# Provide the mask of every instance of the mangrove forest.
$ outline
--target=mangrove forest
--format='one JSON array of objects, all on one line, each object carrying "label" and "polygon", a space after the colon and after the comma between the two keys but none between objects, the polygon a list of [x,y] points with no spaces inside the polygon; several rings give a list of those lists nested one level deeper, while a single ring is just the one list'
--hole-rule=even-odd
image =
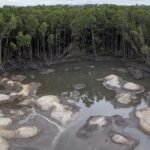
[{"label": "mangrove forest", "polygon": [[140,58],[149,64],[150,42],[150,6],[127,6],[105,5],[96,5],[74,6],[61,6],[49,6],[17,7],[5,6],[0,9],[0,65],[13,61],[20,63],[36,60],[45,61],[52,61],[63,57],[82,56],[90,55],[95,57],[98,56],[108,55],[125,58]]}]

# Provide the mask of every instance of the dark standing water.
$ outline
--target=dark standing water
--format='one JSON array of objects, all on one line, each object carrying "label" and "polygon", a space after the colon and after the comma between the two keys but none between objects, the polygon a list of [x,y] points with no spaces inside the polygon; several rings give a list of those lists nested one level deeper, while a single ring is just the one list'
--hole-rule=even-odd
[{"label": "dark standing water", "polygon": [[[33,71],[29,70],[24,72],[18,73],[25,75],[29,78],[24,82],[34,81],[41,82],[42,86],[38,91],[38,96],[53,94],[54,95],[59,95],[63,92],[69,91],[73,91],[72,85],[75,84],[82,83],[86,84],[86,88],[83,90],[81,90],[81,95],[80,100],[76,102],[79,107],[80,105],[80,110],[78,115],[74,121],[62,132],[58,135],[52,143],[55,150],[98,150],[96,149],[90,149],[88,141],[81,139],[77,136],[77,132],[90,116],[101,115],[107,116],[111,116],[117,114],[127,118],[130,116],[130,112],[137,106],[132,106],[125,108],[120,108],[115,106],[112,102],[113,98],[115,97],[115,93],[107,89],[103,86],[101,82],[96,81],[97,78],[101,78],[111,74],[115,74],[121,76],[123,79],[137,83],[138,83],[145,87],[146,91],[150,90],[150,78],[138,81],[134,80],[129,74],[124,73],[120,73],[117,71],[113,71],[112,68],[122,68],[124,67],[122,63],[117,61],[109,61],[107,62],[82,62],[66,64],[51,66],[52,69],[55,69],[55,73],[53,73],[46,75],[42,75],[37,71]],[[141,131],[137,129],[131,128],[126,128],[125,131],[127,133],[129,132],[134,137],[138,137],[140,143],[136,150],[148,150],[150,145],[150,136],[146,135]],[[51,141],[52,136],[47,135],[46,137],[42,135],[47,134],[47,132],[49,127],[47,123],[40,123],[39,126],[46,126],[42,128],[46,129],[41,136],[43,136],[43,143],[44,142],[42,150],[52,150],[52,147],[49,147],[48,141]],[[142,100],[138,107],[148,106],[148,102],[142,96]],[[75,67],[80,67],[80,70],[74,70]],[[95,66],[95,68],[90,68],[91,64]],[[35,75],[34,79],[31,78],[31,75]],[[34,121],[36,122],[39,119],[36,117]],[[86,96],[86,99],[82,98]],[[45,143],[44,141],[45,138]]]}]

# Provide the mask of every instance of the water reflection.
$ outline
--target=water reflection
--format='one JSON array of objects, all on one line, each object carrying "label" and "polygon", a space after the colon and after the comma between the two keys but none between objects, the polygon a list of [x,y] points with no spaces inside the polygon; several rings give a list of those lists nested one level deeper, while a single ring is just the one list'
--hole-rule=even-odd
[{"label": "water reflection", "polygon": [[[131,118],[130,114],[132,113],[134,109],[138,108],[142,108],[146,106],[150,106],[150,102],[142,99],[143,95],[140,95],[141,102],[140,104],[122,108],[117,105],[113,102],[115,96],[115,92],[108,90],[103,86],[101,80],[100,82],[96,81],[97,78],[101,78],[106,76],[110,74],[115,74],[120,76],[129,81],[133,81],[142,85],[146,88],[146,91],[150,90],[150,79],[141,80],[136,82],[129,74],[125,73],[121,73],[115,70],[110,69],[113,68],[119,68],[124,67],[122,63],[118,62],[99,62],[95,63],[87,62],[83,62],[67,64],[52,66],[53,69],[55,69],[55,73],[46,75],[42,75],[37,71],[33,71],[29,70],[25,73],[29,78],[25,82],[33,81],[43,83],[38,92],[38,96],[51,94],[54,95],[62,95],[62,93],[66,95],[66,97],[71,97],[70,94],[74,92],[73,85],[80,83],[86,84],[86,87],[75,94],[71,99],[74,102],[81,108],[77,118],[76,119],[62,134],[57,137],[57,142],[55,140],[56,150],[81,150],[79,149],[86,150],[91,150],[89,145],[84,147],[83,145],[88,143],[88,141],[82,141],[75,136],[77,132],[85,123],[88,118],[92,116],[98,116],[96,115],[107,116],[119,115],[125,118]],[[147,150],[148,144],[148,140],[149,140],[147,136],[137,129],[133,129],[127,128],[125,132],[130,132],[132,136],[136,135],[141,136],[140,141],[140,145],[135,150]],[[30,78],[31,74],[35,76],[35,78]],[[91,68],[86,66],[96,66]],[[94,139],[95,141],[98,139]],[[97,142],[92,142],[95,143]]]}]

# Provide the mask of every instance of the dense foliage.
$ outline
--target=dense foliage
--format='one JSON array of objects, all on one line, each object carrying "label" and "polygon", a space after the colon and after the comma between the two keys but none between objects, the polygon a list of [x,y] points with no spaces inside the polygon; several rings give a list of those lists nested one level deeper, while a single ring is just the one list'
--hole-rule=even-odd
[{"label": "dense foliage", "polygon": [[150,56],[150,6],[126,6],[104,5],[96,6],[90,5],[85,6],[47,6],[25,7],[12,7],[6,6],[0,9],[0,65],[10,61],[14,60],[20,63],[22,62],[31,61],[34,59],[38,59],[46,61],[48,60],[53,61],[54,58],[60,59],[58,58],[79,55],[87,55],[89,54],[94,56],[101,55],[112,55],[127,58],[140,57],[147,62],[149,62]]}]

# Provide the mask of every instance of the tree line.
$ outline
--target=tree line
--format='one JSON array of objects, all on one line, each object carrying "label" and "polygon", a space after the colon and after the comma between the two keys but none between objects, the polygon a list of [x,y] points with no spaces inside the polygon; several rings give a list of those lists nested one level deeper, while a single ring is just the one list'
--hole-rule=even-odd
[{"label": "tree line", "polygon": [[143,59],[147,63],[149,63],[150,59],[150,6],[126,6],[104,5],[96,5],[74,6],[61,6],[45,6],[23,7],[5,6],[2,8],[0,8],[0,65],[4,64],[8,62],[15,61],[19,63],[30,61],[37,59],[44,61],[53,61],[54,59],[58,59],[62,57],[67,57],[77,55],[90,55],[94,56],[105,55],[109,55],[126,58],[133,58],[138,57]]}]

